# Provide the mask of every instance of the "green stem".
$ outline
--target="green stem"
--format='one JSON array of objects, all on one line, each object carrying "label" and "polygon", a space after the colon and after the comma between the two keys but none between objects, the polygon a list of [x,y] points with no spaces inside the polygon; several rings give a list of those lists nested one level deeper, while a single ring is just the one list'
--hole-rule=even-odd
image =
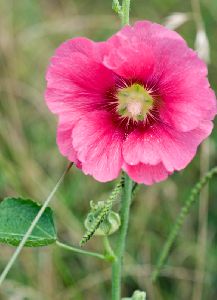
[{"label": "green stem", "polygon": [[109,241],[108,236],[104,236],[104,243],[105,253],[106,251],[105,256],[107,259],[108,260],[112,262],[114,262],[116,259],[116,257],[112,248]]},{"label": "green stem", "polygon": [[121,16],[122,26],[127,25],[129,24],[129,20],[130,4],[130,0],[123,0],[122,5],[122,12]]},{"label": "green stem", "polygon": [[120,300],[121,294],[121,281],[122,265],[122,261],[124,253],[127,233],[129,218],[130,207],[132,195],[132,191],[133,183],[131,179],[129,178],[127,174],[125,174],[125,178],[124,187],[122,195],[122,199],[121,204],[122,202],[121,213],[121,224],[117,247],[116,251],[116,255],[117,259],[113,262],[112,269],[112,300]]},{"label": "green stem", "polygon": [[70,246],[60,242],[60,241],[57,240],[56,243],[56,245],[62,248],[73,252],[76,253],[82,254],[98,258],[104,260],[106,260],[106,257],[102,254],[95,252],[86,251],[75,247]]},{"label": "green stem", "polygon": [[217,175],[217,167],[213,167],[210,171],[206,173],[202,179],[195,185],[191,191],[190,195],[185,204],[182,208],[170,233],[167,240],[164,245],[163,249],[157,263],[156,268],[153,273],[152,275],[152,279],[154,282],[157,278],[161,269],[163,266],[171,248],[179,232],[182,225],[192,206],[196,201],[198,199],[197,197],[200,192],[205,185],[211,180],[214,175]]}]

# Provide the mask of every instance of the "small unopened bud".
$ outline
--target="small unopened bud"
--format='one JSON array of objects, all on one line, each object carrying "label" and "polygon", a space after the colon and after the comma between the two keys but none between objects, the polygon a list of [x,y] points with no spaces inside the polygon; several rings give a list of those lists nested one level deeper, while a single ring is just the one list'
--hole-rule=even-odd
[{"label": "small unopened bud", "polygon": [[145,300],[146,298],[146,293],[142,291],[135,291],[132,297],[132,300]]},{"label": "small unopened bud", "polygon": [[134,292],[131,298],[122,298],[122,300],[146,300],[146,293],[142,291],[138,291],[138,290]]},{"label": "small unopened bud", "polygon": [[98,229],[96,230],[95,234],[98,235],[104,236],[113,234],[115,232],[118,230],[121,224],[120,218],[119,214],[112,211],[111,211],[106,218],[100,225]]},{"label": "small unopened bud", "polygon": [[[102,221],[99,226],[98,226],[94,232],[94,235],[98,235],[103,236],[110,235],[117,231],[119,228],[121,224],[120,218],[119,214],[111,210],[108,214]],[[88,232],[91,228],[92,230],[93,225],[101,212],[105,205],[105,201],[100,201],[96,204],[95,205],[93,201],[90,202],[91,209],[90,213],[87,216],[84,223],[85,227]]]}]

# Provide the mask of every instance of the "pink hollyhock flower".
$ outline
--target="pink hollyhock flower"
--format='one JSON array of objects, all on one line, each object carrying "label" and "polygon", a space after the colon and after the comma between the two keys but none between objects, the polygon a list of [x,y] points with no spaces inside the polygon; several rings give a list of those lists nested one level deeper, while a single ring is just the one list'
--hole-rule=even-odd
[{"label": "pink hollyhock flower", "polygon": [[57,136],[57,143],[61,153],[80,167],[85,174],[89,174],[99,181],[105,182],[116,178],[122,169],[135,181],[139,183],[151,184],[165,179],[176,170],[184,169],[195,155],[198,146],[211,132],[213,126],[212,121],[216,113],[216,99],[207,79],[207,68],[194,51],[190,49],[180,35],[159,25],[146,21],[141,21],[132,26],[126,26],[105,42],[94,42],[85,38],[75,38],[65,42],[56,51],[47,72],[47,82],[46,101],[49,109],[59,117]]}]

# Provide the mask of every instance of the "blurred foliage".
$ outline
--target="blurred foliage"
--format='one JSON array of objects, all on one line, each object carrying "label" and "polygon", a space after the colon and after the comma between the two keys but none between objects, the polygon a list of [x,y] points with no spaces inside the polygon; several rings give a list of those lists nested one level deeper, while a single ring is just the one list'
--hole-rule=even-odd
[{"label": "blurred foliage", "polygon": [[[0,197],[20,195],[42,201],[52,188],[68,162],[59,154],[55,141],[56,118],[48,110],[44,102],[45,74],[49,59],[58,45],[66,39],[76,36],[86,36],[95,40],[103,40],[120,27],[120,22],[111,9],[111,0],[1,0],[0,5],[0,157]],[[153,285],[150,280],[150,273],[170,229],[179,211],[191,188],[200,176],[200,153],[184,171],[170,177],[166,182],[150,187],[142,187],[133,203],[125,262],[123,291],[125,296],[132,295],[135,289],[146,290],[149,300],[185,300],[216,299],[217,291],[217,254],[216,250],[217,240],[217,187],[215,179],[210,185],[208,209],[204,208],[203,214],[207,220],[206,256],[205,265],[201,267],[197,260],[204,248],[198,244],[199,230],[201,221],[198,217],[198,206],[194,207],[176,243],[157,284]],[[37,249],[25,249],[5,282],[1,292],[0,299],[58,300],[85,299],[91,300],[110,299],[110,269],[107,264],[92,258],[78,256],[52,247]],[[114,183],[100,184],[75,169],[68,176],[52,204],[55,213],[59,237],[74,245],[78,244],[84,230],[83,222],[88,211],[90,200],[105,200]],[[132,0],[131,20],[148,19],[162,24],[166,17],[175,12],[191,12],[191,3],[187,0]],[[217,14],[217,2],[213,0],[203,0],[201,3],[202,13],[211,49],[211,63],[209,67],[209,77],[212,87],[217,90],[217,46],[216,42]],[[196,31],[194,21],[190,20],[179,28],[178,32],[184,36],[190,46],[194,46],[195,35]],[[217,164],[216,152],[217,140],[216,128],[210,139],[210,165]],[[14,249],[1,245],[0,269],[3,269]],[[100,237],[95,237],[84,248],[100,251],[102,247]],[[115,234],[111,242],[115,244]],[[202,297],[200,291],[203,287]]]}]

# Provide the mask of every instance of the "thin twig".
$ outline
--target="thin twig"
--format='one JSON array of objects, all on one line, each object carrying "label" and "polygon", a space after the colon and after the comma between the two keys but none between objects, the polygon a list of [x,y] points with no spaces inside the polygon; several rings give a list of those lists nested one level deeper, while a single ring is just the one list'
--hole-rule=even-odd
[{"label": "thin twig", "polygon": [[94,257],[101,259],[106,260],[106,257],[102,254],[95,252],[88,251],[84,250],[74,247],[70,246],[60,242],[60,241],[57,240],[56,243],[56,245],[62,248],[73,252],[76,253],[82,254]]}]

